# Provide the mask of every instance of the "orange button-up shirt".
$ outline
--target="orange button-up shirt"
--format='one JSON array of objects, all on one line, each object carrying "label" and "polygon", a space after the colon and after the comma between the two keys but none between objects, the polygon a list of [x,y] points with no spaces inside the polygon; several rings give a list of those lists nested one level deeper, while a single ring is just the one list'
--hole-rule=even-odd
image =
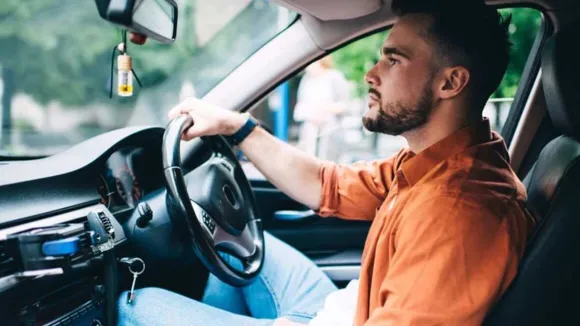
[{"label": "orange button-up shirt", "polygon": [[519,261],[523,253],[527,237],[534,225],[534,220],[524,206],[526,190],[510,166],[509,157],[504,141],[497,133],[491,131],[487,119],[478,124],[458,131],[416,155],[406,148],[390,159],[347,165],[325,163],[321,170],[323,193],[318,213],[323,216],[335,216],[347,219],[373,220],[363,251],[355,325],[477,325],[481,323],[490,307],[504,292],[516,274]]}]

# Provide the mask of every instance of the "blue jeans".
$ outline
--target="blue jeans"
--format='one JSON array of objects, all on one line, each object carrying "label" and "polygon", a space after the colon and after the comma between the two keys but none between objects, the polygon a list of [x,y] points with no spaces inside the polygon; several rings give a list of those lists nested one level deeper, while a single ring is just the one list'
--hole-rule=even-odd
[{"label": "blue jeans", "polygon": [[307,324],[323,306],[326,296],[337,289],[327,276],[309,259],[293,248],[269,234],[265,232],[265,257],[262,271],[254,283],[245,287],[237,288],[224,283],[211,274],[208,280],[202,301],[202,303],[172,292],[157,288],[145,288],[136,291],[135,300],[131,305],[126,303],[126,292],[121,295],[119,301],[119,325],[205,325],[220,326],[224,325],[251,326],[272,325],[276,318],[285,317],[295,322]]}]

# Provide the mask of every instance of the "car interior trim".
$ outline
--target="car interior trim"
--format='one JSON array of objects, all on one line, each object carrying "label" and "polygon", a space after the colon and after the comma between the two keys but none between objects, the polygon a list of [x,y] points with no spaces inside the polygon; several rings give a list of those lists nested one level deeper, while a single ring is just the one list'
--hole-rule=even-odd
[{"label": "car interior trim", "polygon": [[542,121],[547,111],[544,96],[543,90],[541,86],[541,70],[536,78],[528,100],[523,111],[519,122],[514,134],[512,145],[510,146],[509,151],[512,167],[514,171],[518,171],[523,160]]},{"label": "car interior trim", "polygon": [[336,281],[349,281],[355,279],[359,277],[361,267],[359,265],[355,266],[325,266],[319,267],[331,280]]}]

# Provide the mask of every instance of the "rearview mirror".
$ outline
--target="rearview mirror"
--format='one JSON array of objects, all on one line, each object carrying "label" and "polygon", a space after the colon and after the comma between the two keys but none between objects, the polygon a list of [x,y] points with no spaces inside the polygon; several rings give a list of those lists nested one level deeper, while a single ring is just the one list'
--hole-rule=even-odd
[{"label": "rearview mirror", "polygon": [[175,0],[95,0],[100,16],[104,19],[112,23],[120,26],[130,31],[145,35],[148,37],[163,43],[172,43],[176,38],[178,10]]}]

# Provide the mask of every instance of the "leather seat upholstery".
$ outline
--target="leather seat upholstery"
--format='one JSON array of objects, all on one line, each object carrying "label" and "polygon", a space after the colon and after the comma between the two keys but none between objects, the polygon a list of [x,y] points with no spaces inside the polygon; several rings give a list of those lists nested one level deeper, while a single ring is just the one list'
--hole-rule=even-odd
[{"label": "leather seat upholstery", "polygon": [[579,40],[580,23],[565,27],[546,42],[542,55],[542,81],[549,115],[554,125],[562,134],[544,147],[535,164],[524,180],[528,193],[528,208],[539,218],[534,235],[530,239],[516,279],[501,299],[493,308],[485,321],[485,325],[561,325],[578,324],[578,310],[580,310],[580,62],[577,58],[576,45]]}]

